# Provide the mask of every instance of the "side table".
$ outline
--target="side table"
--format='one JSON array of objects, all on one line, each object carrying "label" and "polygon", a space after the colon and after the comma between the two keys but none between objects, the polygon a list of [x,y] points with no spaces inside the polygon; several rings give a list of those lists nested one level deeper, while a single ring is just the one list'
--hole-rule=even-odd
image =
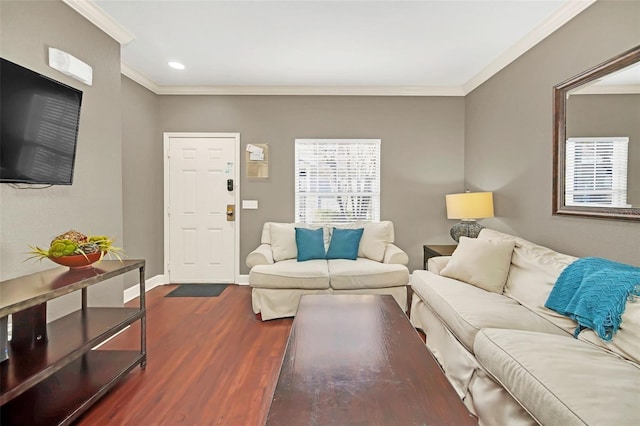
[{"label": "side table", "polygon": [[428,244],[423,246],[423,269],[427,271],[427,262],[429,258],[439,256],[450,256],[458,245],[442,245]]}]

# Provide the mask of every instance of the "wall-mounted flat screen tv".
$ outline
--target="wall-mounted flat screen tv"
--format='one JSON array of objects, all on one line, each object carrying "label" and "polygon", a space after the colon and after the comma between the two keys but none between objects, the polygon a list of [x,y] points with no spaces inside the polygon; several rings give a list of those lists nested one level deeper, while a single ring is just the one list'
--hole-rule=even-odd
[{"label": "wall-mounted flat screen tv", "polygon": [[11,183],[66,185],[72,184],[82,95],[81,91],[4,59],[0,57],[0,182]]}]

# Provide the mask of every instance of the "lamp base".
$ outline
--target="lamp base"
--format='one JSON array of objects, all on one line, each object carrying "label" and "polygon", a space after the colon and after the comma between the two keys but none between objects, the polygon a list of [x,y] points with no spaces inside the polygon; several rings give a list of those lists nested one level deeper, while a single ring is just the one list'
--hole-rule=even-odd
[{"label": "lamp base", "polygon": [[462,221],[452,226],[450,230],[450,235],[454,241],[459,242],[460,237],[463,236],[471,238],[477,238],[480,232],[484,227],[476,222],[475,220],[462,220]]}]

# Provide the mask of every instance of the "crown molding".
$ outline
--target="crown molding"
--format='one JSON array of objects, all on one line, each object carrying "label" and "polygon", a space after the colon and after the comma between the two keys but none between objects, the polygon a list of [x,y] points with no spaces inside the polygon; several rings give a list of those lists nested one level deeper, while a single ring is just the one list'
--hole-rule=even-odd
[{"label": "crown molding", "polygon": [[157,91],[145,86],[159,95],[247,95],[294,96],[298,95],[317,96],[465,96],[461,87],[397,87],[375,86],[159,86]]},{"label": "crown molding", "polygon": [[368,86],[160,86],[146,76],[125,63],[121,61],[121,73],[154,93],[160,95],[257,95],[282,96],[397,96],[465,96],[461,86],[441,87],[424,87],[420,86],[410,87]]},{"label": "crown molding", "polygon": [[154,82],[143,74],[139,72],[125,63],[121,61],[121,74],[122,74],[156,94],[160,94],[161,88]]},{"label": "crown molding", "polygon": [[304,95],[327,96],[465,96],[461,87],[396,87],[374,86],[160,86],[144,75],[125,63],[121,61],[121,73],[154,93],[160,95],[257,95],[280,96],[300,96]]},{"label": "crown molding", "polygon": [[90,0],[61,0],[66,4],[122,45],[126,45],[135,39],[135,35],[114,20],[111,16],[107,14],[92,1]]},{"label": "crown molding", "polygon": [[430,86],[397,87],[393,86],[160,86],[148,77],[125,63],[120,61],[120,70],[122,74],[158,95],[191,95],[270,96],[465,96],[461,86],[438,87]]},{"label": "crown molding", "polygon": [[549,18],[539,25],[480,72],[463,85],[464,94],[467,95],[500,71],[527,51],[561,27],[580,13],[593,4],[597,0],[573,0],[566,3],[562,6]]}]

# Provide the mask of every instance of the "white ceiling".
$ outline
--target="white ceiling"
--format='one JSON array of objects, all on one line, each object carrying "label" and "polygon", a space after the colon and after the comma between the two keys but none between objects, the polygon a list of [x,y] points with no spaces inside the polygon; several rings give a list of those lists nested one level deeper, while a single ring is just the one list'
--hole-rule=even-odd
[{"label": "white ceiling", "polygon": [[[137,1],[107,0],[64,0],[70,5],[123,43],[122,52],[123,72],[157,93],[243,93],[464,95],[595,1],[593,0],[348,1],[233,1],[141,0]],[[187,67],[180,72],[167,66],[168,61],[179,61]]]}]

